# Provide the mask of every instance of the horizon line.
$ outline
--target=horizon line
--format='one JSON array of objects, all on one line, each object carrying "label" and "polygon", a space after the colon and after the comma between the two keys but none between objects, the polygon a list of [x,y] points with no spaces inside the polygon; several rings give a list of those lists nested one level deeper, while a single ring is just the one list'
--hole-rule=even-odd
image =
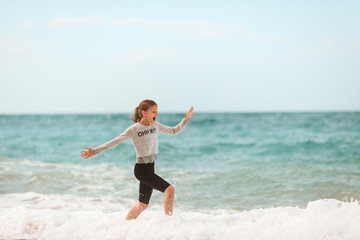
[{"label": "horizon line", "polygon": [[[215,110],[209,111],[203,111],[194,111],[195,113],[204,114],[218,113],[221,114],[251,114],[256,113],[260,114],[265,113],[343,113],[360,112],[360,110],[263,110],[241,111],[219,111]],[[32,113],[28,112],[10,113],[1,113],[0,111],[0,116],[9,115],[104,115],[129,114],[133,114],[133,112],[122,112],[38,112]],[[163,111],[158,114],[185,114],[187,111]]]}]

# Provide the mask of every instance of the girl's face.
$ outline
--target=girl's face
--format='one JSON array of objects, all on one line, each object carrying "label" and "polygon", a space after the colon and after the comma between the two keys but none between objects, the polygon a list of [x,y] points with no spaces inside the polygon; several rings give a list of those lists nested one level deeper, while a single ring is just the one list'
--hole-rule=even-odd
[{"label": "girl's face", "polygon": [[150,124],[156,123],[155,122],[155,121],[158,115],[158,107],[159,106],[155,105],[151,107],[146,111],[144,111],[142,112],[143,116],[143,120],[142,118],[143,123]]}]

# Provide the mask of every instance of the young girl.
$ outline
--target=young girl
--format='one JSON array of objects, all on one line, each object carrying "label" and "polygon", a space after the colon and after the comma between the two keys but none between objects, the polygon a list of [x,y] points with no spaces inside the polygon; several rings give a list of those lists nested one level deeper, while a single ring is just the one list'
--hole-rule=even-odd
[{"label": "young girl", "polygon": [[134,172],[136,178],[140,181],[139,188],[139,201],[129,212],[126,218],[126,220],[136,219],[148,206],[153,189],[159,190],[165,194],[164,205],[165,214],[170,216],[173,214],[174,188],[166,181],[154,173],[154,162],[157,158],[158,151],[158,134],[161,133],[176,135],[184,129],[194,112],[192,107],[183,120],[175,127],[167,127],[155,121],[158,114],[158,106],[153,100],[143,100],[138,107],[135,107],[133,121],[135,123],[125,130],[121,135],[110,141],[93,149],[85,147],[87,151],[81,151],[81,156],[86,159],[114,147],[127,139],[132,138],[136,152],[137,157]]}]

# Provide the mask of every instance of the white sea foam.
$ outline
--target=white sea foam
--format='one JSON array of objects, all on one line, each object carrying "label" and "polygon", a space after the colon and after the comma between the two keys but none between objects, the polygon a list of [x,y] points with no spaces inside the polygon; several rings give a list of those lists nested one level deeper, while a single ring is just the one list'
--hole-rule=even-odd
[{"label": "white sea foam", "polygon": [[188,210],[176,208],[173,217],[164,216],[160,205],[150,206],[138,219],[130,221],[124,220],[131,203],[120,204],[112,202],[107,199],[99,199],[83,198],[71,196],[59,195],[51,196],[30,192],[22,194],[4,194],[0,201],[0,238],[25,239],[33,238],[42,239],[154,239],[280,239],[335,239],[358,240],[360,235],[360,206],[357,201],[345,202],[330,199],[326,199],[310,202],[305,208],[293,207],[283,207],[248,210],[250,211],[210,210],[204,211]]}]

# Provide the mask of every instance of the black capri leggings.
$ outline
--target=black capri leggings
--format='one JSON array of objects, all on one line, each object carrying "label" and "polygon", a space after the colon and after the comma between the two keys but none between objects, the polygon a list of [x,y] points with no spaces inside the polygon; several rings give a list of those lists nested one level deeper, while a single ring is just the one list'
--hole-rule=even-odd
[{"label": "black capri leggings", "polygon": [[159,176],[155,174],[154,169],[154,163],[142,164],[135,163],[134,173],[135,177],[140,181],[139,188],[139,201],[146,204],[149,204],[153,189],[160,190],[158,191],[164,192],[170,185],[169,183]]}]

